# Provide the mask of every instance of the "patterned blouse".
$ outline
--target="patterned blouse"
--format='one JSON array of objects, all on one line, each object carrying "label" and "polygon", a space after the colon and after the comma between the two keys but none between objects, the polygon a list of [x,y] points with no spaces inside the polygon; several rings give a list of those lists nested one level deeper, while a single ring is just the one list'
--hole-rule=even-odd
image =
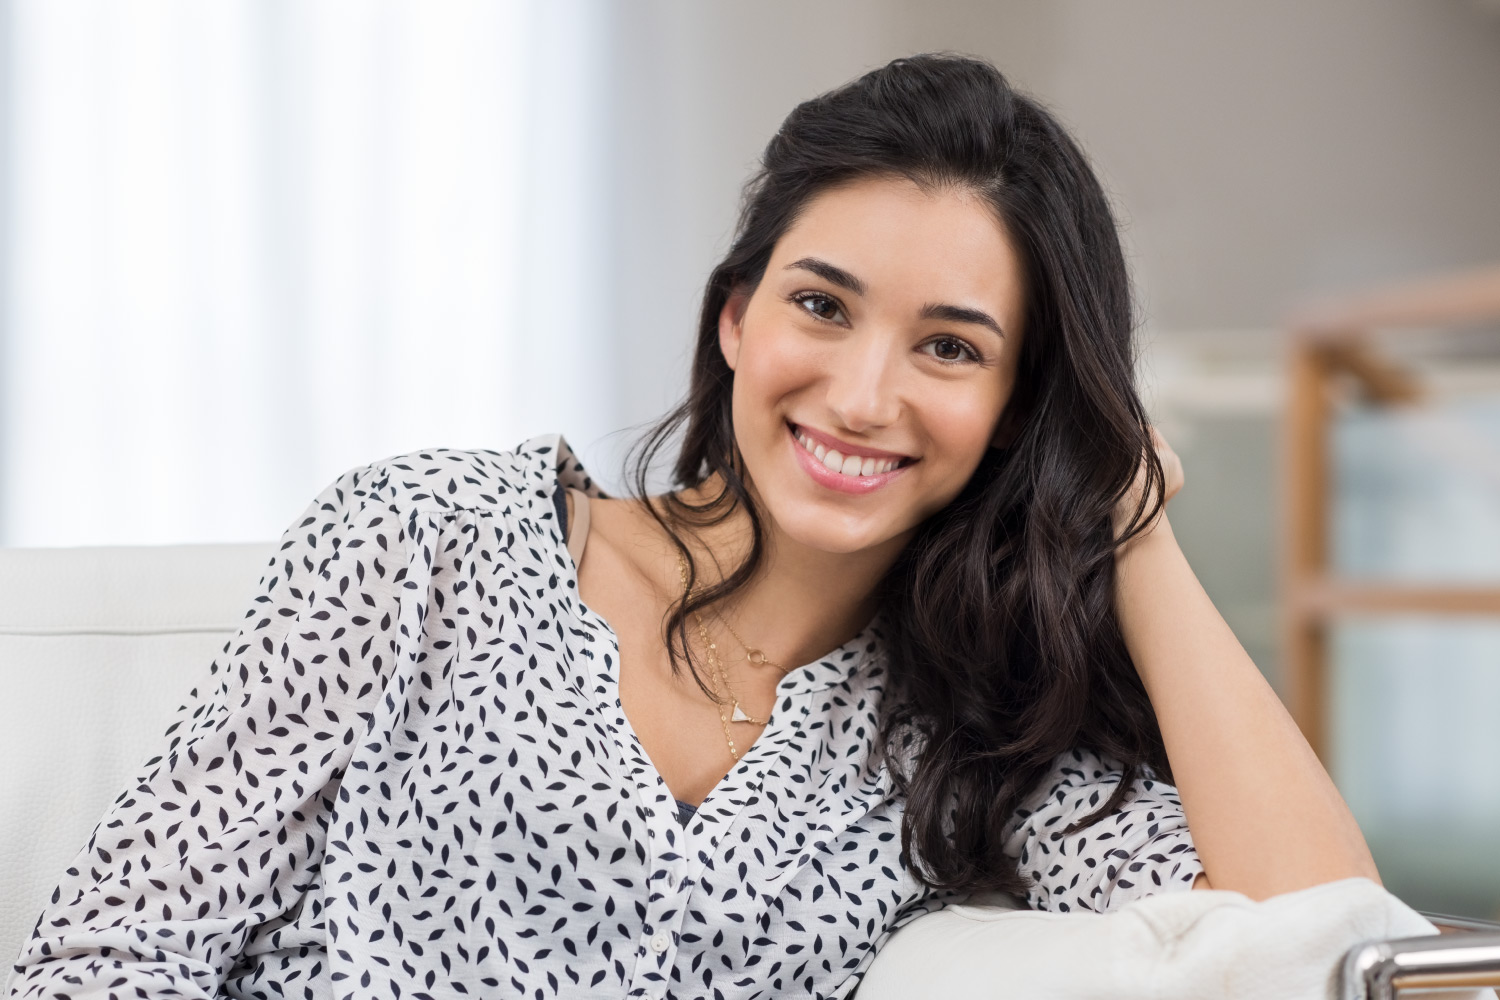
[{"label": "patterned blouse", "polygon": [[[900,862],[901,800],[871,749],[886,668],[877,624],[819,660],[786,675],[765,731],[685,823],[620,709],[617,642],[604,620],[582,603],[554,497],[563,485],[600,495],[560,437],[536,438],[512,452],[434,450],[397,457],[340,476],[286,533],[241,626],[167,732],[163,750],[117,798],[56,890],[21,955],[10,985],[13,997],[364,997],[394,1000],[465,996],[846,997],[890,931],[949,900],[923,887]],[[1120,776],[1091,755],[1066,755],[1017,819],[1007,845],[1034,882],[1028,901],[1034,908],[1103,910],[1164,889],[1187,888],[1200,870],[1173,788],[1141,780],[1119,812],[1066,839],[1059,832],[1110,794]]]}]

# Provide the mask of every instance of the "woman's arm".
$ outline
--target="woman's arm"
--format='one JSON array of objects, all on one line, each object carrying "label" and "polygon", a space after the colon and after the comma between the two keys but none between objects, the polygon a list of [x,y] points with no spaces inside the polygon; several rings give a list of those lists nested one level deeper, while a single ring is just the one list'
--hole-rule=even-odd
[{"label": "woman's arm", "polygon": [[16,964],[9,995],[16,997],[151,996],[214,997],[252,935],[271,922],[287,922],[300,907],[322,861],[327,821],[342,772],[377,703],[396,656],[374,637],[383,616],[400,617],[400,579],[406,575],[405,540],[400,525],[376,504],[364,505],[377,474],[356,469],[326,489],[285,534],[241,626],[168,731],[163,750],[114,802],[58,886]]},{"label": "woman's arm", "polygon": [[[1187,562],[1163,512],[1149,530],[1119,548],[1116,563],[1116,611],[1127,646],[1155,709],[1187,821],[1210,886],[1260,899],[1346,877],[1362,876],[1379,881],[1375,865],[1358,827],[1326,771],[1269,685],[1210,601]],[[1177,461],[1168,449],[1163,457],[1173,467]]]}]

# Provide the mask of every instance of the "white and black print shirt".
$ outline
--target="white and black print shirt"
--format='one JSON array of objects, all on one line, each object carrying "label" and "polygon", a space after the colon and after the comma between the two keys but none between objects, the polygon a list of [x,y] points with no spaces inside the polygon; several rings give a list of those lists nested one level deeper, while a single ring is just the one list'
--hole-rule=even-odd
[{"label": "white and black print shirt", "polygon": [[[902,804],[871,750],[886,668],[876,625],[783,680],[766,730],[684,825],[672,797],[627,724],[617,692],[617,645],[605,622],[581,603],[554,498],[560,484],[598,493],[558,436],[508,452],[435,450],[398,457],[347,473],[322,493],[284,537],[241,626],[168,732],[163,751],[113,804],[53,895],[14,971],[13,997],[351,997],[385,1000],[508,996],[847,997],[881,941],[897,926],[944,903],[899,864]],[[1173,788],[1141,781],[1118,813],[1066,839],[1059,832],[1109,794],[1119,776],[1080,753],[1063,759],[1018,820],[1009,845],[1035,883],[1028,902],[1040,908],[1101,910],[1160,890],[1187,887],[1200,869]]]}]

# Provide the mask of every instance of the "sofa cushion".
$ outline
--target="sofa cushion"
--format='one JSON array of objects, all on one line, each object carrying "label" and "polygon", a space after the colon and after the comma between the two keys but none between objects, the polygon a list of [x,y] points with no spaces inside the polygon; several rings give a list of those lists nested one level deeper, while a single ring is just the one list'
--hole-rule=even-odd
[{"label": "sofa cushion", "polygon": [[87,840],[106,807],[160,748],[168,720],[236,629],[275,546],[247,545],[0,550],[0,699],[7,725],[0,727],[0,956],[6,974],[56,881]]}]

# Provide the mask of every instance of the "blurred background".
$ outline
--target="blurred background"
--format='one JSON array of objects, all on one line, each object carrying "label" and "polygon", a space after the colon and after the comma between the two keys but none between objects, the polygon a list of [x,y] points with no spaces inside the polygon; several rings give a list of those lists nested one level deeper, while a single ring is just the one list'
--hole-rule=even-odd
[{"label": "blurred background", "polygon": [[[1306,303],[1500,261],[1500,3],[1471,0],[1266,0],[1253,4],[1147,0],[878,0],[394,2],[311,0],[4,0],[0,27],[0,545],[54,546],[271,540],[324,484],[348,467],[421,446],[505,448],[539,432],[562,431],[608,488],[636,426],[660,414],[682,392],[700,285],[728,242],[741,186],[780,119],[796,103],[901,54],[944,48],[984,56],[1056,111],[1089,151],[1117,204],[1140,298],[1143,384],[1156,419],[1184,457],[1189,481],[1171,516],[1208,591],[1280,692],[1297,682],[1282,614],[1301,592],[1286,570],[1289,371],[1288,317]],[[1364,611],[1319,625],[1326,679],[1321,750],[1365,829],[1389,887],[1421,909],[1500,917],[1500,617]],[[1399,406],[1333,389],[1324,427],[1321,571],[1347,578],[1500,588],[1500,335],[1485,321],[1434,331],[1419,319],[1369,342],[1422,391]]]}]

